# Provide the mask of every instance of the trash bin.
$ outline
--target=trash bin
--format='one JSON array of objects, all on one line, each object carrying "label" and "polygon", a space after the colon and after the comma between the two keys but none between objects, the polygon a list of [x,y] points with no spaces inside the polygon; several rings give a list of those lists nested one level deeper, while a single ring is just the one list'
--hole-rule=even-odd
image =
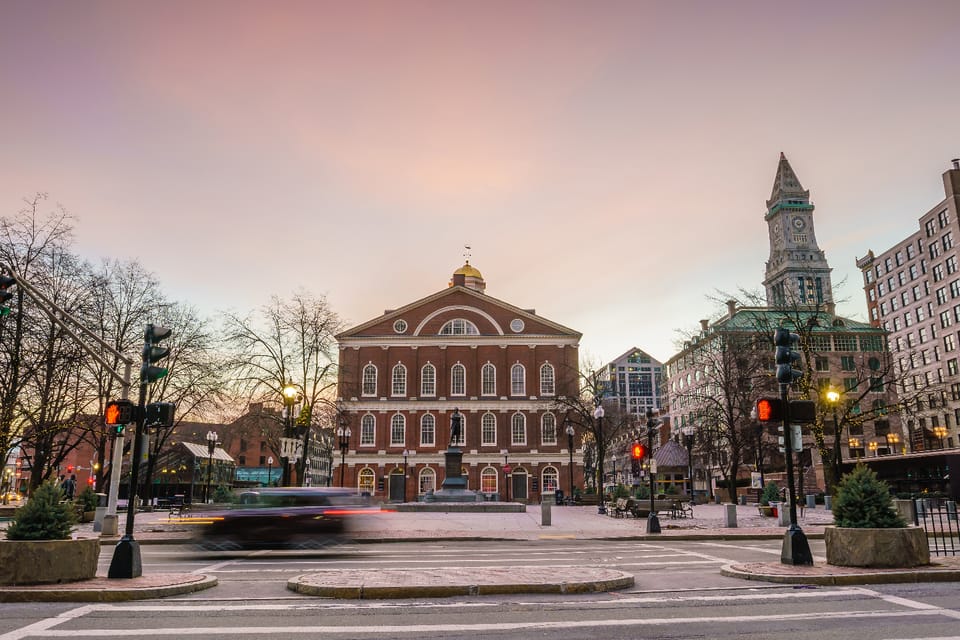
[{"label": "trash bin", "polygon": [[559,506],[563,505],[564,499],[564,494],[562,490],[558,489],[555,492],[555,504]]}]

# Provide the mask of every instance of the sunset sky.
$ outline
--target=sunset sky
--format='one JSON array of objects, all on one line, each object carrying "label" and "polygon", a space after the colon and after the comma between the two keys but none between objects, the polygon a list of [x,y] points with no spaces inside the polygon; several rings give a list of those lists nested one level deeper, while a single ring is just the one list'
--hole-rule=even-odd
[{"label": "sunset sky", "polygon": [[717,291],[760,290],[768,249],[764,212],[782,150],[815,204],[816,235],[832,267],[840,314],[867,319],[856,258],[886,249],[916,229],[917,219],[944,197],[941,175],[960,154],[960,1],[598,1],[242,1],[126,2],[3,0],[0,7],[0,215],[15,214],[24,198],[42,190],[76,216],[76,248],[85,258],[135,258],[158,276],[168,294],[211,314],[220,309],[245,311],[301,288],[325,296],[349,325],[357,324],[442,289],[462,262],[467,244],[491,295],[582,332],[581,355],[600,363],[636,346],[666,361],[681,333],[718,314]]}]

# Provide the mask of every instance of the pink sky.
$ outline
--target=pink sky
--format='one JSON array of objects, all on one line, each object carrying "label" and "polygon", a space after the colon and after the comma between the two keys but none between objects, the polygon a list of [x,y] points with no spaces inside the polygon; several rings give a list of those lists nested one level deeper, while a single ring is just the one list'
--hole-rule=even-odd
[{"label": "pink sky", "polygon": [[0,5],[0,212],[14,213],[25,196],[44,190],[78,217],[77,248],[86,257],[135,257],[158,275],[170,295],[211,313],[218,309],[247,310],[301,287],[326,296],[348,323],[355,324],[439,290],[463,260],[463,245],[469,244],[489,294],[583,332],[582,353],[605,361],[636,345],[662,360],[672,355],[678,330],[691,330],[720,311],[708,298],[717,290],[759,289],[768,251],[763,213],[782,150],[816,203],[817,237],[832,266],[842,314],[866,319],[856,257],[886,249],[916,228],[916,219],[943,197],[940,175],[960,153],[960,83],[955,82],[960,4],[954,0],[914,2],[316,2],[63,2],[8,0]]}]

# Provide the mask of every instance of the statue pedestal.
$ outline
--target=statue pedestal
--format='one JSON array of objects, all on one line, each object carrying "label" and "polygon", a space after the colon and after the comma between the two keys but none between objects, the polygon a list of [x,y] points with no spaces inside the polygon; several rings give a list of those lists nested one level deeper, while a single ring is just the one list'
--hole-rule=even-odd
[{"label": "statue pedestal", "polygon": [[462,450],[456,447],[449,447],[444,453],[445,457],[445,477],[441,485],[441,489],[434,492],[434,502],[477,502],[477,493],[467,489],[467,480],[462,474]]}]

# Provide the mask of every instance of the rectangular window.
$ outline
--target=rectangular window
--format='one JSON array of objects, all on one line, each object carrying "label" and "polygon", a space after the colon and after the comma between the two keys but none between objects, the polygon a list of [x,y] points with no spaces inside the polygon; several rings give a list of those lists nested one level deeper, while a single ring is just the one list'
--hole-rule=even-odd
[{"label": "rectangular window", "polygon": [[910,260],[914,258],[916,254],[916,253],[912,244],[910,244],[906,246],[906,255],[908,260]]},{"label": "rectangular window", "polygon": [[952,232],[947,231],[942,238],[943,250],[947,251],[953,247],[952,239]]},{"label": "rectangular window", "polygon": [[939,257],[941,253],[939,243],[933,242],[928,246],[928,250],[930,261],[934,260]]},{"label": "rectangular window", "polygon": [[909,267],[910,280],[915,280],[919,275],[918,269],[916,265],[914,264]]},{"label": "rectangular window", "polygon": [[936,233],[936,228],[935,221],[931,219],[926,222],[925,227],[926,237],[933,237]]},{"label": "rectangular window", "polygon": [[947,274],[951,274],[956,273],[958,269],[958,264],[956,256],[949,256],[945,262]]},{"label": "rectangular window", "polygon": [[950,327],[952,323],[951,312],[948,310],[940,313],[940,320],[941,328],[945,328]]},{"label": "rectangular window", "polygon": [[943,337],[944,349],[945,352],[951,352],[955,350],[956,346],[955,338],[954,334],[950,333]]},{"label": "rectangular window", "polygon": [[856,351],[857,349],[856,335],[844,334],[838,334],[834,336],[835,350],[840,352],[847,351]]},{"label": "rectangular window", "polygon": [[946,209],[941,211],[938,215],[938,219],[939,225],[941,229],[945,228],[949,223],[949,213]]},{"label": "rectangular window", "polygon": [[815,367],[816,371],[829,371],[828,358],[820,356],[815,357]]},{"label": "rectangular window", "polygon": [[934,282],[938,282],[942,281],[945,276],[944,269],[942,264],[938,264],[933,267],[932,276]]},{"label": "rectangular window", "polygon": [[841,371],[854,371],[856,368],[855,364],[855,360],[853,356],[841,356]]},{"label": "rectangular window", "polygon": [[482,416],[481,423],[481,444],[485,446],[491,446],[496,445],[496,416],[491,413],[487,413]]}]

